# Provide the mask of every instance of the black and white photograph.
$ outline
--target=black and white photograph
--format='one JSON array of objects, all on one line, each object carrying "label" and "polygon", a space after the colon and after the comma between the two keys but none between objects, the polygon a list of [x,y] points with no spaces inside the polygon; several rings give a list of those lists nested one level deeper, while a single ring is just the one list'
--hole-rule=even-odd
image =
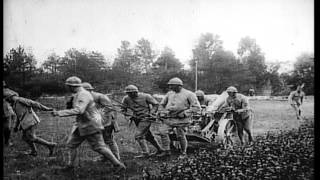
[{"label": "black and white photograph", "polygon": [[10,180],[204,180],[256,180],[261,179],[284,180],[315,180],[314,87],[315,9],[313,0],[3,0],[3,60],[2,64],[3,96],[3,144],[3,180]]}]

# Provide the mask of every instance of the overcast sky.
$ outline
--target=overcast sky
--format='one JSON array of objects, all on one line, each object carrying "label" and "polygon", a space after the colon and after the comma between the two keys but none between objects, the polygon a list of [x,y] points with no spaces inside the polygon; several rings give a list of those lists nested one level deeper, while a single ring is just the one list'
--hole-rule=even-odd
[{"label": "overcast sky", "polygon": [[55,52],[62,57],[69,48],[83,48],[100,52],[107,57],[114,57],[120,45],[121,40],[127,40],[133,45],[142,37],[151,41],[153,48],[161,52],[165,45],[173,49],[180,60],[185,63],[192,57],[192,50],[201,34],[208,32],[219,35],[223,41],[225,49],[232,51],[236,54],[239,42],[242,37],[249,36],[256,39],[257,43],[265,54],[266,61],[295,61],[296,57],[303,52],[314,52],[314,5],[313,0],[4,0],[4,54],[21,44],[32,51],[38,61],[42,62],[51,52]]}]

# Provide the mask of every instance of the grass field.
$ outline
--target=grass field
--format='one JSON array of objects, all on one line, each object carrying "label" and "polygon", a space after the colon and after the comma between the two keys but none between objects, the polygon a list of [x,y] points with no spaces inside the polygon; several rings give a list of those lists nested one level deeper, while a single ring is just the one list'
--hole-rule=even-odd
[{"label": "grass field", "polygon": [[[22,154],[22,152],[28,149],[27,145],[20,139],[21,133],[12,134],[14,146],[4,149],[4,179],[99,179],[117,179],[118,177],[112,173],[112,166],[109,162],[102,163],[93,161],[98,155],[89,148],[87,142],[83,143],[79,149],[79,155],[77,159],[79,166],[74,172],[66,173],[59,172],[59,168],[66,164],[66,149],[65,144],[73,122],[74,118],[64,118],[52,117],[49,113],[43,112],[38,112],[41,122],[37,129],[38,136],[57,143],[56,156],[53,158],[47,158],[48,151],[44,147],[38,146],[39,155],[36,157],[30,157]],[[268,132],[278,132],[298,128],[303,121],[296,119],[294,112],[291,106],[285,101],[253,100],[249,102],[254,111],[254,115],[253,136],[263,135]],[[118,115],[118,119],[121,131],[115,135],[116,140],[118,143],[120,151],[120,156],[127,166],[127,171],[125,175],[120,178],[125,179],[142,179],[144,170],[148,168],[149,173],[160,174],[160,167],[177,159],[177,155],[174,155],[168,159],[159,159],[155,157],[147,159],[134,159],[134,155],[138,154],[140,149],[134,139],[134,134],[135,128],[133,124],[130,128],[127,122],[122,115]],[[305,121],[313,123],[314,115],[314,102],[312,97],[308,97],[305,102],[302,108]],[[48,100],[40,100],[43,104],[60,109],[64,108],[63,103],[63,99],[56,99]],[[190,148],[188,153],[193,154],[192,148]],[[149,146],[152,151],[154,147]]]}]

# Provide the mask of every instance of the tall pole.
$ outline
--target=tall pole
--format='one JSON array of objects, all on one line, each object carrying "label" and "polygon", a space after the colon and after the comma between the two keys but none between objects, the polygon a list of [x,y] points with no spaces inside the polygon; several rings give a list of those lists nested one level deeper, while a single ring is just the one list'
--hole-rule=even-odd
[{"label": "tall pole", "polygon": [[197,68],[198,64],[198,60],[196,58],[195,63],[195,91],[197,91],[197,85],[198,77]]}]

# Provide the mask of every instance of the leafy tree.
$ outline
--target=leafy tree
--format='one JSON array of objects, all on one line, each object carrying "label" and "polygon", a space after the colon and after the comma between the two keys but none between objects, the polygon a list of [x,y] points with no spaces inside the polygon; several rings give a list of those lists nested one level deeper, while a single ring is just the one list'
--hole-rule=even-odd
[{"label": "leafy tree", "polygon": [[254,84],[256,88],[260,88],[266,83],[268,79],[266,79],[266,71],[267,67],[265,63],[265,59],[264,55],[261,50],[261,49],[258,44],[257,46],[256,40],[247,36],[247,37],[242,38],[239,43],[238,54],[242,63],[247,66],[250,71],[255,78],[256,79],[254,83]]},{"label": "leafy tree", "polygon": [[303,83],[305,84],[304,90],[306,93],[307,94],[313,94],[314,92],[314,55],[311,53],[303,53],[299,56],[298,56],[296,61],[294,65],[294,69],[292,75],[287,80],[287,84],[293,85],[293,87],[297,87],[295,86],[300,85]]},{"label": "leafy tree", "polygon": [[52,74],[57,74],[58,72],[59,67],[61,62],[61,57],[60,57],[55,53],[53,53],[49,55],[46,61],[43,62],[42,67],[44,70]]},{"label": "leafy tree", "polygon": [[152,49],[151,44],[149,41],[143,38],[139,40],[138,39],[137,45],[136,45],[134,50],[135,55],[139,60],[143,66],[141,71],[147,73],[150,72],[152,64],[154,60],[156,55],[155,56],[155,51]]},{"label": "leafy tree", "polygon": [[193,70],[195,67],[195,61],[198,61],[198,70],[201,71],[199,72],[208,70],[208,66],[207,65],[210,60],[211,60],[214,53],[223,49],[223,41],[221,40],[219,35],[214,35],[211,33],[205,33],[207,34],[202,34],[199,39],[197,44],[193,50],[193,58],[190,62],[190,66],[191,66]]},{"label": "leafy tree", "polygon": [[5,56],[3,61],[4,67],[3,72],[4,70],[4,75],[7,76],[6,80],[10,82],[10,84],[14,85],[17,87],[23,88],[23,87],[27,81],[31,78],[35,69],[36,61],[33,54],[25,52],[25,50],[22,46],[18,46],[16,49],[12,48]]},{"label": "leafy tree", "polygon": [[153,65],[154,70],[160,72],[174,72],[172,71],[178,72],[182,69],[183,65],[175,56],[175,54],[173,50],[168,47],[165,47],[161,53],[160,57],[158,57],[156,61]]},{"label": "leafy tree", "polygon": [[126,41],[121,41],[121,46],[122,47],[118,48],[118,52],[117,56],[114,61],[113,65],[113,69],[117,69],[120,72],[127,73],[130,77],[130,74],[136,74],[141,72],[142,68],[142,64],[136,56],[135,57],[134,51],[131,47],[130,49],[130,42]]}]

